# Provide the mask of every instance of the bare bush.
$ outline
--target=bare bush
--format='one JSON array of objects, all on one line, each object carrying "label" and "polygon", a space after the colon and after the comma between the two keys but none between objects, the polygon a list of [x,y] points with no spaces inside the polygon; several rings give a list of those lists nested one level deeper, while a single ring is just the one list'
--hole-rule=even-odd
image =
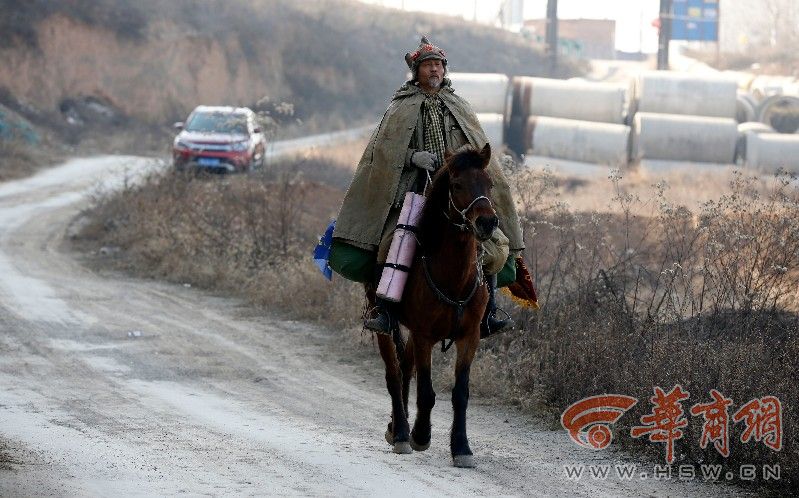
[{"label": "bare bush", "polygon": [[233,291],[258,303],[281,309],[290,317],[321,318],[320,309],[332,310],[333,322],[343,325],[355,321],[360,301],[351,304],[351,296],[319,281],[320,276],[308,254],[339,203],[344,191],[328,185],[345,182],[351,175],[349,167],[326,161],[321,157],[299,158],[276,162],[263,172],[237,176],[211,177],[171,171],[151,174],[137,182],[126,182],[122,189],[111,194],[100,192],[87,214],[90,221],[82,230],[79,239],[92,247],[113,246],[121,249],[121,258],[112,262],[140,274],[165,277],[171,280]]},{"label": "bare bush", "polygon": [[[573,212],[551,190],[554,181],[550,173],[511,169],[512,183],[526,212],[522,218],[528,238],[525,258],[532,262],[543,308],[537,316],[515,312],[524,329],[518,336],[509,335],[486,344],[493,372],[507,379],[508,396],[531,406],[547,406],[555,414],[588,395],[616,393],[637,397],[641,402],[617,428],[622,434],[646,412],[654,385],[668,390],[678,383],[691,393],[691,404],[708,398],[711,389],[718,389],[740,406],[753,398],[776,395],[786,407],[799,403],[799,393],[790,379],[799,365],[797,291],[799,283],[799,192],[795,178],[777,176],[765,196],[760,192],[758,179],[736,175],[727,193],[695,210],[669,202],[667,184],[655,184],[652,196],[644,201],[624,190],[618,173],[610,174],[617,193],[612,201],[617,209],[607,212]],[[784,450],[777,454],[764,446],[738,443],[739,425],[731,432],[732,456],[723,461],[713,449],[701,450],[698,443],[702,431],[698,421],[691,421],[677,463],[719,461],[736,468],[741,463],[781,463],[783,469],[797,469],[796,437],[788,427],[798,421],[795,412],[784,411]],[[623,444],[644,448],[641,442],[622,437]],[[794,470],[778,486],[798,480]]]}]

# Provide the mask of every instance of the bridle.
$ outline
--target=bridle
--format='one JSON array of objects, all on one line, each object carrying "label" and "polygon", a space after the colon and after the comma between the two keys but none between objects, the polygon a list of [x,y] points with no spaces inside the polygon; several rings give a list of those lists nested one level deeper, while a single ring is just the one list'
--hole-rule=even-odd
[{"label": "bridle", "polygon": [[451,223],[462,231],[468,231],[473,228],[466,215],[469,211],[478,201],[483,200],[487,201],[493,212],[494,209],[491,200],[485,196],[479,196],[473,199],[467,207],[463,209],[458,209],[453,200],[451,190],[449,190],[449,206],[453,208],[461,217],[462,223],[457,223],[451,219],[447,211],[444,211],[444,215]]},{"label": "bridle", "polygon": [[[468,231],[472,229],[472,227],[466,215],[469,211],[478,201],[483,200],[487,201],[491,210],[495,212],[492,201],[486,196],[479,196],[473,199],[465,209],[459,209],[455,204],[452,197],[452,190],[448,188],[449,207],[453,208],[460,216],[462,223],[457,223],[451,219],[448,212],[444,209],[443,213],[449,222],[461,231]],[[432,183],[432,179],[429,171],[426,171],[427,175],[427,182],[425,186],[425,191],[429,188]]]}]

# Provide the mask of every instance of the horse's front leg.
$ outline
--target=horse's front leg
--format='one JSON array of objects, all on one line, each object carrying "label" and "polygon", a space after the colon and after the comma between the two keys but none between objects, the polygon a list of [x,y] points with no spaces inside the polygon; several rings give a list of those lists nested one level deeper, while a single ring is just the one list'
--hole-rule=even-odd
[{"label": "horse's front leg", "polygon": [[409,337],[408,341],[405,346],[404,354],[400,363],[400,367],[402,378],[402,395],[404,410],[406,414],[409,414],[408,403],[409,405],[409,397],[410,383],[414,373],[415,365],[413,345],[412,337]]},{"label": "horse's front leg", "polygon": [[416,364],[417,378],[417,414],[411,436],[411,444],[413,449],[417,451],[423,451],[429,448],[431,437],[431,423],[430,418],[432,409],[435,403],[435,393],[432,385],[431,372],[431,358],[432,344],[417,340],[414,344],[414,359]]},{"label": "horse's front leg", "polygon": [[402,376],[395,346],[391,337],[383,334],[378,334],[377,339],[380,352],[386,367],[386,386],[391,398],[392,406],[392,420],[389,426],[389,430],[386,434],[386,439],[393,447],[393,452],[403,454],[412,452],[409,440],[410,431],[402,395]]},{"label": "horse's front leg", "polygon": [[466,413],[469,396],[469,384],[470,368],[479,343],[479,327],[469,332],[467,336],[456,341],[457,349],[457,358],[455,372],[456,379],[452,394],[452,401],[454,416],[451,432],[451,451],[454,466],[470,468],[474,466],[473,455],[469,446],[466,428]]}]

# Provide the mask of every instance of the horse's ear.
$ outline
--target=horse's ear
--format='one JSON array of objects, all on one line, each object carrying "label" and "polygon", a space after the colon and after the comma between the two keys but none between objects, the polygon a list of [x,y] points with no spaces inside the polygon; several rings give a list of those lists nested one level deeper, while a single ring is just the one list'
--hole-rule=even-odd
[{"label": "horse's ear", "polygon": [[444,152],[444,161],[447,162],[454,154],[454,152],[448,147],[447,147]]},{"label": "horse's ear", "polygon": [[491,148],[489,143],[487,142],[483,148],[479,153],[479,155],[483,162],[483,167],[487,166],[490,160],[491,154]]}]

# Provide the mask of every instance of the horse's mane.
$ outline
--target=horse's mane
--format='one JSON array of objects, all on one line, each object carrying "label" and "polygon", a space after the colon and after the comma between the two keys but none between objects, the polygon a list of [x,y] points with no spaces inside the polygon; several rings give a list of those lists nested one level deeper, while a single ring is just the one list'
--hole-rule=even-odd
[{"label": "horse's mane", "polygon": [[482,164],[479,150],[469,147],[448,157],[444,166],[440,168],[433,177],[432,182],[427,194],[427,198],[421,218],[419,231],[421,242],[429,244],[438,239],[437,236],[440,232],[441,213],[448,211],[450,182],[450,171],[458,173],[471,168],[479,168]]}]

